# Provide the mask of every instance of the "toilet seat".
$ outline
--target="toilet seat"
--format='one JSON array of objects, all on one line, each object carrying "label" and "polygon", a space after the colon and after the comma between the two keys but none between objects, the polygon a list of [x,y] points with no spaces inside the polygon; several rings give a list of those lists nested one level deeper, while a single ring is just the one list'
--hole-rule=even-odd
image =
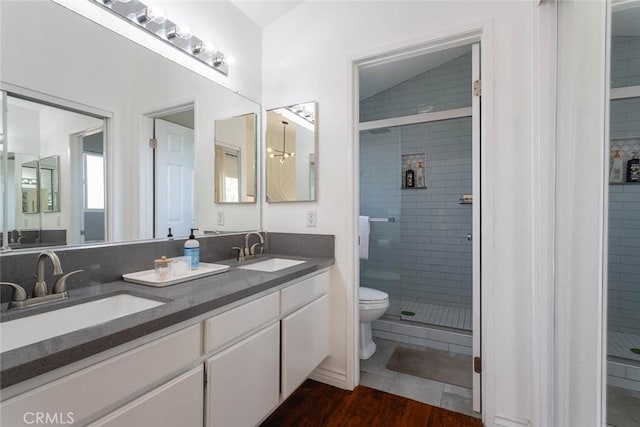
[{"label": "toilet seat", "polygon": [[382,291],[370,288],[360,287],[359,290],[359,305],[360,309],[365,310],[371,310],[376,309],[385,308],[389,306],[389,298],[388,294]]}]

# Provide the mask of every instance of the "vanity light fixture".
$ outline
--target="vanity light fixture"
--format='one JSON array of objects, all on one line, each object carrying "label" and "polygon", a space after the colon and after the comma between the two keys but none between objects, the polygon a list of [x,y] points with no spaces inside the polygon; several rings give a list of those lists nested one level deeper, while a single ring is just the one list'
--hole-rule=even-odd
[{"label": "vanity light fixture", "polygon": [[281,157],[280,163],[284,163],[285,159],[296,156],[294,152],[286,152],[286,127],[289,123],[283,120],[282,122],[283,126],[283,150],[274,149],[270,147],[266,148],[270,158],[274,158]]},{"label": "vanity light fixture", "polygon": [[191,33],[189,27],[175,23],[166,17],[161,8],[146,4],[138,0],[94,0],[94,2],[112,13],[157,37],[161,40],[223,74],[228,75],[231,59],[218,50],[214,44],[205,42]]},{"label": "vanity light fixture", "polygon": [[286,108],[290,111],[313,125],[315,122],[315,112],[305,104],[298,104],[287,107]]}]

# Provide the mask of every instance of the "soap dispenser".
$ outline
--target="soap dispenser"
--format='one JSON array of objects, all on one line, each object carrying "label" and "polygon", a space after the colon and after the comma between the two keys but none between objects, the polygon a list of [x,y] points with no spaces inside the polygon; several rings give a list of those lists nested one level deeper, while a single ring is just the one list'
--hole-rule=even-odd
[{"label": "soap dispenser", "polygon": [[195,269],[199,268],[199,242],[195,238],[194,234],[194,230],[199,230],[196,228],[192,228],[189,237],[189,239],[185,241],[184,246],[184,256],[191,256],[191,268]]}]

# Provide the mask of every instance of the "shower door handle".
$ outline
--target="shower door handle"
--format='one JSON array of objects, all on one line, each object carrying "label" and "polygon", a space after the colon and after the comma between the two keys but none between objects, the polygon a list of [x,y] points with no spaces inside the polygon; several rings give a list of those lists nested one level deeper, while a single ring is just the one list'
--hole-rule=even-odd
[{"label": "shower door handle", "polygon": [[468,241],[472,241],[472,233],[468,233],[466,237]]}]

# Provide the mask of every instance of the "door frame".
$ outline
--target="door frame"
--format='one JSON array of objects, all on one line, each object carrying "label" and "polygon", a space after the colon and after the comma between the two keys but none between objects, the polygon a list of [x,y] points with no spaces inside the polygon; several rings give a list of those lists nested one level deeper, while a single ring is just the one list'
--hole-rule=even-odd
[{"label": "door frame", "polygon": [[[81,198],[76,197],[72,198],[72,216],[78,221],[72,221],[73,225],[72,235],[74,239],[77,238],[80,244],[85,243],[84,224],[84,217],[86,202],[86,190],[84,186],[85,176],[84,144],[84,137],[99,133],[103,133],[103,156],[105,163],[105,175],[107,175],[106,140],[106,121],[103,121],[103,125],[92,127],[70,135],[70,164],[72,165],[71,188],[77,194],[82,194]],[[105,229],[105,239],[104,243],[108,242],[107,237],[108,223],[107,219],[108,195],[107,191],[108,185],[107,180],[105,176],[105,207],[104,211],[105,215],[104,225]]]},{"label": "door frame", "polygon": [[[480,195],[490,194],[487,176],[488,155],[487,144],[480,141],[488,141],[489,123],[492,118],[490,104],[491,78],[492,74],[490,42],[491,36],[491,23],[485,23],[484,25],[465,31],[443,35],[421,43],[405,45],[391,50],[381,50],[350,59],[352,78],[352,112],[353,110],[351,155],[353,162],[353,184],[351,220],[353,242],[358,242],[359,190],[359,69],[366,65],[388,62],[410,56],[435,52],[464,45],[478,45],[478,61],[481,67],[477,71],[482,81],[482,97],[478,97],[476,108],[489,113],[478,116],[478,135],[477,147],[472,147],[474,168],[473,183],[474,210],[473,217],[474,232],[473,305],[474,313],[478,313],[476,326],[474,318],[473,342],[478,352],[489,361],[493,360],[492,337],[487,332],[493,329],[491,317],[485,315],[491,312],[493,302],[489,297],[492,291],[490,277],[492,270],[481,263],[480,254],[486,254],[491,252],[488,247],[490,238],[481,239],[480,236],[492,236],[491,225],[488,221],[481,223],[480,218],[489,218],[491,215],[489,203],[481,203]],[[357,287],[360,282],[358,248],[355,243],[352,255],[353,275],[353,292],[351,300],[354,316],[350,329],[352,336],[352,345],[351,358],[347,362],[354,367],[352,378],[354,386],[359,383],[360,362],[357,350],[359,315],[359,307],[357,295]],[[483,376],[474,375],[474,397],[473,408],[482,414],[483,420],[493,418],[493,394],[488,392],[493,390],[493,377],[486,375],[486,363],[483,363]],[[347,373],[348,383],[350,379]]]}]

